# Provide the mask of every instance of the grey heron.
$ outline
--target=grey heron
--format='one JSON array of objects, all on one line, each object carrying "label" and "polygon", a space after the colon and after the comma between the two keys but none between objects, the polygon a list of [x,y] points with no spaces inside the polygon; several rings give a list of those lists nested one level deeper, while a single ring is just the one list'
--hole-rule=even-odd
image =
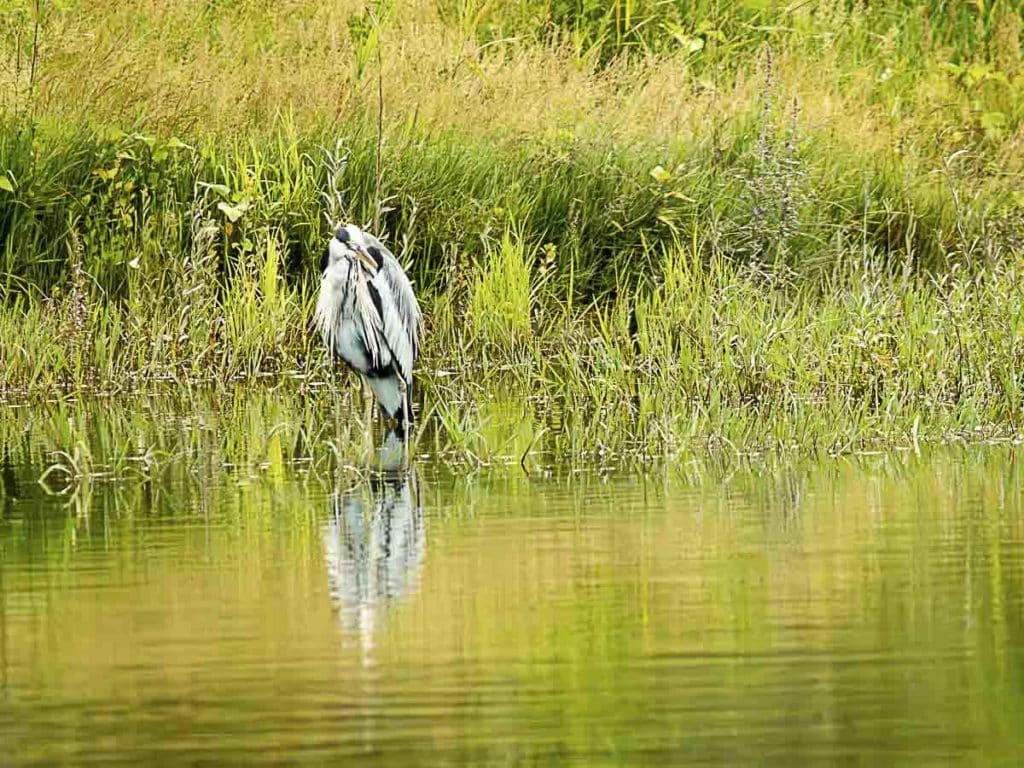
[{"label": "grey heron", "polygon": [[337,229],[328,246],[315,314],[315,323],[332,355],[345,361],[374,393],[379,407],[385,416],[395,420],[397,433],[404,439],[412,416],[411,400],[414,362],[418,351],[422,317],[411,283],[395,256],[374,236],[351,224]]}]

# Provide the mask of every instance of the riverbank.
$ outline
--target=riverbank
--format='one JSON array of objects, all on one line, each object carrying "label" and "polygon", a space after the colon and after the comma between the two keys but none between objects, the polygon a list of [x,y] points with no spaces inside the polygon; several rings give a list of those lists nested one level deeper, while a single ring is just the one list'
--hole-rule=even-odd
[{"label": "riverbank", "polygon": [[329,221],[369,222],[407,263],[428,317],[420,375],[423,419],[468,457],[491,450],[473,436],[486,429],[487,402],[521,399],[545,419],[536,432],[573,457],[680,455],[697,444],[742,453],[794,450],[835,453],[933,440],[1015,439],[1021,432],[1022,332],[1021,62],[1019,13],[1012,6],[957,10],[885,3],[858,10],[809,5],[794,9],[632,7],[633,19],[542,4],[462,10],[410,2],[398,7],[146,4],[8,10],[14,55],[3,77],[0,138],[0,397],[9,402],[160,390],[213,391],[333,379],[309,320]]}]

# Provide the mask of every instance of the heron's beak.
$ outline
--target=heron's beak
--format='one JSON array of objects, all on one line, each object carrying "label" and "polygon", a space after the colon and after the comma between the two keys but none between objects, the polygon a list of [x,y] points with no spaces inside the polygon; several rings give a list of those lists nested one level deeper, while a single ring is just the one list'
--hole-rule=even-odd
[{"label": "heron's beak", "polygon": [[374,260],[361,248],[355,248],[355,253],[357,257],[366,267],[372,271],[376,271],[377,266]]}]

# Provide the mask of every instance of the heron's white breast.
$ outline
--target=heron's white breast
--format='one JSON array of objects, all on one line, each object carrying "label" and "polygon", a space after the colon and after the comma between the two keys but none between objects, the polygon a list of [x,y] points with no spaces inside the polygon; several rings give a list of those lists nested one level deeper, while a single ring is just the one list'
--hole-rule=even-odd
[{"label": "heron's white breast", "polygon": [[348,320],[340,323],[340,330],[334,341],[334,352],[359,372],[366,373],[371,369],[372,363],[354,321]]}]

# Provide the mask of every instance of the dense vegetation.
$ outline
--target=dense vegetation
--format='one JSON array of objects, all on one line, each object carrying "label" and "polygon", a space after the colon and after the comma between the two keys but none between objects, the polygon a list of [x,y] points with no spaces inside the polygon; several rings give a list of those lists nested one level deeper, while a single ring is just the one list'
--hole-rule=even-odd
[{"label": "dense vegetation", "polygon": [[574,455],[673,451],[696,441],[743,451],[797,447],[841,452],[873,443],[969,436],[1014,436],[1020,431],[1024,325],[1019,274],[1024,233],[1024,62],[1020,3],[674,2],[325,2],[94,2],[0,1],[0,389],[9,399],[65,391],[126,389],[162,379],[193,386],[281,372],[321,377],[323,353],[307,326],[328,221],[355,219],[382,230],[410,267],[428,311],[429,333],[423,368],[425,410],[452,442],[472,454],[488,399],[498,389],[522,393]]}]

